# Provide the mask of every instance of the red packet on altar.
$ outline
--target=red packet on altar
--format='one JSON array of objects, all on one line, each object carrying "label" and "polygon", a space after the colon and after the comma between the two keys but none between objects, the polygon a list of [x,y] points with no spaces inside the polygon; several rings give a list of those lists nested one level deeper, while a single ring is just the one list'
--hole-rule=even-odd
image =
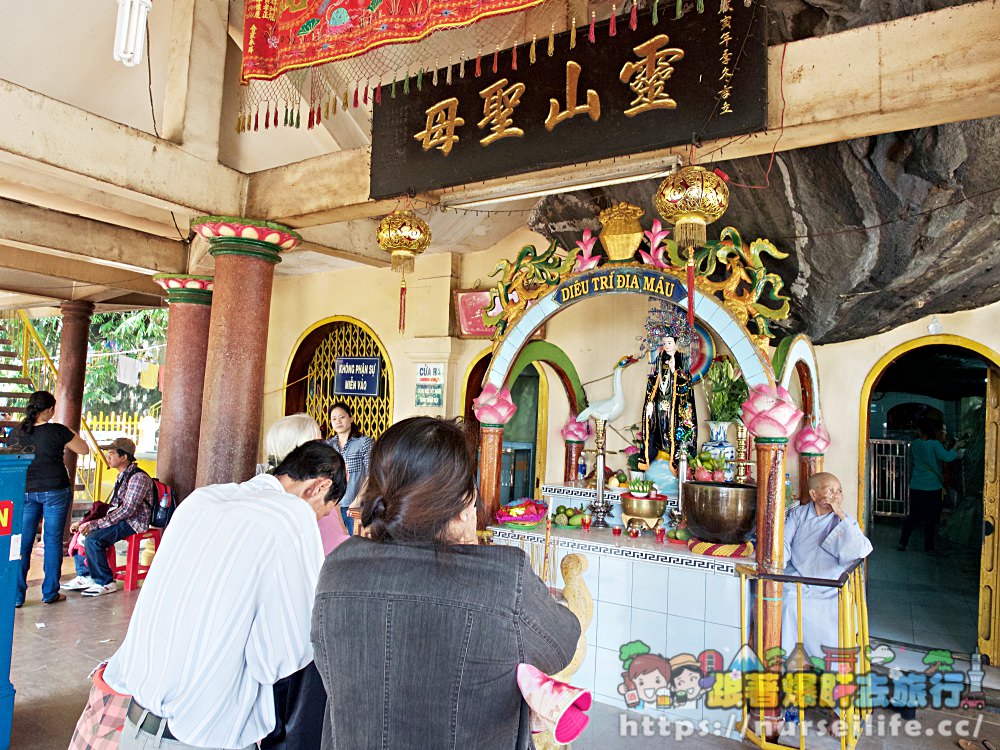
[{"label": "red packet on altar", "polygon": [[585,712],[590,709],[593,701],[591,692],[556,680],[531,665],[522,663],[517,666],[517,681],[520,690],[531,711],[531,731],[536,734],[551,729],[554,739],[561,744],[569,744],[580,736],[590,721]]}]

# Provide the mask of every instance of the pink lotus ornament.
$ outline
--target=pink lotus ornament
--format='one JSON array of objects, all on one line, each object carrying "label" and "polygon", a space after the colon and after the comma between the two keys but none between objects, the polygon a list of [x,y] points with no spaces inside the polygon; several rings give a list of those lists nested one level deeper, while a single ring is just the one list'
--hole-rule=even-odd
[{"label": "pink lotus ornament", "polygon": [[560,432],[565,441],[584,442],[589,438],[592,433],[592,429],[589,420],[582,422],[577,421],[575,415],[570,418]]},{"label": "pink lotus ornament", "polygon": [[580,272],[589,270],[597,266],[600,262],[603,256],[599,253],[593,255],[593,250],[599,237],[593,235],[590,229],[585,229],[581,240],[575,242],[582,252],[578,257],[574,272]]},{"label": "pink lotus ornament", "polygon": [[800,430],[796,437],[795,444],[796,451],[801,454],[825,454],[830,444],[830,440],[828,434],[822,424],[818,423],[815,427],[811,425],[806,426]]},{"label": "pink lotus ornament", "polygon": [[804,415],[795,405],[789,392],[783,386],[757,385],[750,392],[749,397],[742,405],[741,419],[755,438],[790,438]]},{"label": "pink lotus ornament", "polygon": [[644,263],[660,269],[665,269],[669,265],[664,259],[664,252],[667,248],[662,244],[669,234],[669,230],[664,230],[659,220],[654,220],[651,231],[643,232],[650,244],[650,252],[642,251],[639,254]]},{"label": "pink lotus ornament", "polygon": [[473,400],[473,411],[478,420],[485,425],[504,425],[511,419],[518,407],[513,403],[508,387],[498,389],[493,383],[488,383],[483,389],[478,398]]}]

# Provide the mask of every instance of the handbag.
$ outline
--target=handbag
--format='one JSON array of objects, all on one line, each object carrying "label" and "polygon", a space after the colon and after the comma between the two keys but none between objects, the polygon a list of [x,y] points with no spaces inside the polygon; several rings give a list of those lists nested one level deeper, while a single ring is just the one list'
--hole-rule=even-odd
[{"label": "handbag", "polygon": [[91,674],[92,684],[87,704],[77,723],[69,745],[68,750],[117,750],[120,735],[124,725],[131,696],[115,692],[104,680],[103,675],[107,662],[100,664]]}]

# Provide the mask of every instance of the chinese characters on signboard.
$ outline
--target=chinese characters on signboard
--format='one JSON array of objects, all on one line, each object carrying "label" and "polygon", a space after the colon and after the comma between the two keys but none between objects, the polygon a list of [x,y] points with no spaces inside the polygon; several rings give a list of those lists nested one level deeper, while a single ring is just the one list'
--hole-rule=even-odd
[{"label": "chinese characters on signboard", "polygon": [[512,67],[510,50],[501,52],[496,73],[487,65],[477,78],[468,65],[464,76],[436,76],[443,83],[433,86],[425,73],[421,89],[384,97],[374,111],[371,197],[384,198],[548,168],[760,131],[766,125],[766,49],[763,8],[722,0],[719,12],[689,13],[680,19],[652,22],[650,16],[639,16],[636,30],[621,22],[614,37],[598,24],[596,44],[581,33],[571,49],[569,32],[556,36],[553,55],[539,54],[535,63]]}]

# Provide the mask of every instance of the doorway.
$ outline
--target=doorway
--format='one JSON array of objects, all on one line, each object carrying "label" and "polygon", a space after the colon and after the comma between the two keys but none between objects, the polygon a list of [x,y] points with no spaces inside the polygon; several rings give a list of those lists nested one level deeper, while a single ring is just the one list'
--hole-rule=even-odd
[{"label": "doorway", "polygon": [[[874,548],[868,565],[869,623],[871,637],[925,650],[942,649],[967,655],[984,645],[980,619],[981,589],[993,572],[984,575],[984,509],[987,403],[987,383],[992,366],[990,359],[974,349],[954,344],[928,343],[905,350],[878,371],[867,398],[866,494],[865,525]],[[927,489],[928,479],[942,487],[940,519],[927,537],[923,524],[915,527],[905,550],[899,550],[902,528],[911,508],[911,489]],[[913,441],[919,438],[921,427],[925,433],[931,428],[944,451],[940,461],[928,462],[913,450]],[[964,452],[953,450],[957,439],[965,444]],[[987,537],[987,547],[996,541]]]}]

